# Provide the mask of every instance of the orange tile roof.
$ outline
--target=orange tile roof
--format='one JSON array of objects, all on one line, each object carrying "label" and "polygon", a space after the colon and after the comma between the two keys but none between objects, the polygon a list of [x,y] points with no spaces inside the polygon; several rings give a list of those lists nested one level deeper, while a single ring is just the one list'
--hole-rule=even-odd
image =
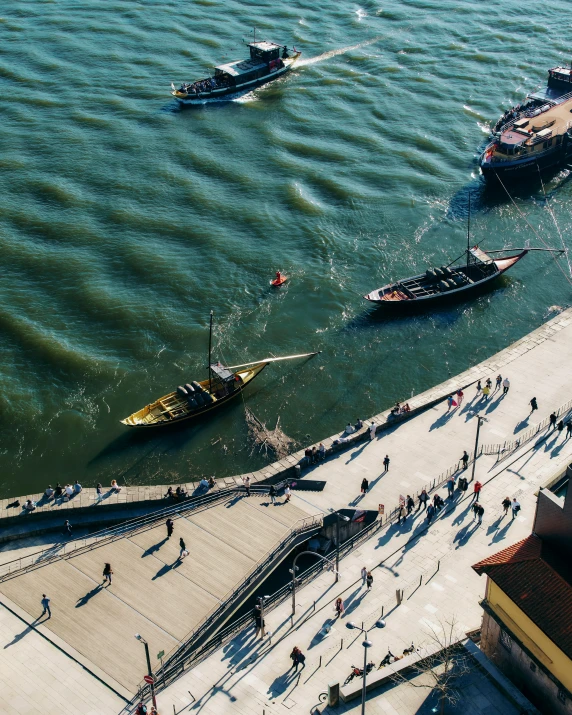
[{"label": "orange tile roof", "polygon": [[485,573],[568,657],[572,658],[572,575],[569,566],[556,551],[534,534],[525,539],[475,564],[472,568],[480,575]]}]

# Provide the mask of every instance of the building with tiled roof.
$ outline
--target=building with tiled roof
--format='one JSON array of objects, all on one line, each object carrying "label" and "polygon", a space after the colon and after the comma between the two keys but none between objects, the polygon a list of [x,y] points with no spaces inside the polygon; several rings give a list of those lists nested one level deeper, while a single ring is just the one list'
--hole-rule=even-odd
[{"label": "building with tiled roof", "polygon": [[481,631],[481,648],[488,656],[536,706],[541,712],[557,715],[569,715],[572,711],[572,486],[566,501],[543,489],[539,494],[533,532],[529,537],[475,564],[473,568],[478,574],[487,576],[486,595],[482,603],[484,612]]}]

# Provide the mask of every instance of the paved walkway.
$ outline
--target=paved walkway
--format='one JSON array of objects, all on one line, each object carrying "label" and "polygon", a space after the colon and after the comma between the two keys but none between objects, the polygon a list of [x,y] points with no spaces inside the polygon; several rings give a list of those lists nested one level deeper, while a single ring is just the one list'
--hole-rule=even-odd
[{"label": "paved walkway", "polygon": [[[481,502],[486,509],[482,525],[473,519],[470,495],[461,500],[458,496],[427,530],[423,512],[414,515],[402,526],[395,525],[367,542],[343,560],[340,584],[334,585],[332,573],[324,573],[300,591],[294,629],[290,625],[291,604],[287,601],[266,616],[272,640],[255,641],[253,629],[248,629],[159,695],[159,705],[166,712],[188,706],[188,712],[220,714],[226,713],[279,714],[287,708],[296,713],[310,712],[329,682],[344,680],[352,664],[361,664],[363,659],[362,636],[346,628],[346,622],[353,621],[370,629],[371,658],[379,663],[389,648],[397,655],[413,641],[417,647],[430,641],[431,629],[439,631],[442,623],[455,619],[458,635],[480,626],[481,614],[478,600],[484,596],[485,582],[470,569],[473,563],[528,535],[532,525],[536,501],[535,492],[545,479],[548,465],[550,472],[564,469],[572,458],[572,440],[527,445],[496,468],[479,460],[477,476],[484,484]],[[389,694],[377,697],[375,692],[369,695],[368,713],[408,713],[416,710],[401,710]],[[308,656],[299,681],[290,670],[289,654],[295,644]],[[501,501],[506,495],[518,497],[523,509],[515,521],[502,513]],[[358,575],[363,565],[373,570],[374,586],[368,594]],[[344,599],[346,610],[345,618],[335,621],[333,603],[338,594]],[[360,712],[358,700],[331,712]],[[387,625],[382,631],[374,627],[383,609]],[[396,606],[396,588],[404,589],[405,599],[401,606]]]}]

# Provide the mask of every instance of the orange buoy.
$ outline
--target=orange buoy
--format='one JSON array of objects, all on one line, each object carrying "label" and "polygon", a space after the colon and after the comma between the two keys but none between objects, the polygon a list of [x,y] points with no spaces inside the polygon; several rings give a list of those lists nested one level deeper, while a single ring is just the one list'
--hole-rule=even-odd
[{"label": "orange buoy", "polygon": [[278,287],[285,283],[288,279],[288,277],[281,274],[279,270],[276,273],[276,278],[269,283],[273,286]]}]

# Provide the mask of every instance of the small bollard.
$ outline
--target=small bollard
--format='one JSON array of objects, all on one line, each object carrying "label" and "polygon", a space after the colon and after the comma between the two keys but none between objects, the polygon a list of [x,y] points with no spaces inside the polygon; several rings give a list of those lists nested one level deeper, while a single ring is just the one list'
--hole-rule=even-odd
[{"label": "small bollard", "polygon": [[381,613],[381,618],[383,618],[384,612],[384,606],[382,606]]},{"label": "small bollard", "polygon": [[437,572],[439,571],[440,567],[440,560],[438,560],[437,567]]},{"label": "small bollard", "polygon": [[319,667],[318,665],[319,669],[322,665],[322,656],[320,656],[319,661]]},{"label": "small bollard", "polygon": [[315,612],[316,608],[316,601],[314,601],[313,604],[313,609]]},{"label": "small bollard", "polygon": [[423,574],[421,574],[420,579],[419,587],[420,586],[422,585],[423,578]]},{"label": "small bollard", "polygon": [[343,648],[343,639],[341,639],[340,650],[344,649]]}]

